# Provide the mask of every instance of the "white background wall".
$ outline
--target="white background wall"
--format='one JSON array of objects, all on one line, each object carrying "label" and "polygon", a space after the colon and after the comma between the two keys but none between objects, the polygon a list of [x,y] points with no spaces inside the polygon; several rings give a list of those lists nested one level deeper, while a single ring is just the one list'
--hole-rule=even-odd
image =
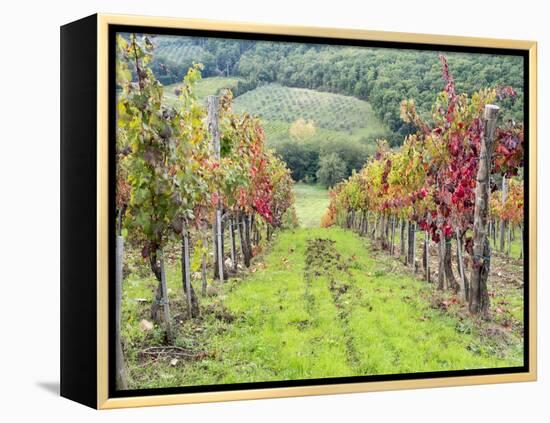
[{"label": "white background wall", "polygon": [[[71,2],[4,0],[0,14],[0,222],[0,420],[7,422],[39,419],[83,422],[92,421],[184,421],[190,422],[269,421],[373,421],[440,422],[489,421],[493,422],[548,421],[550,384],[548,363],[549,291],[546,286],[549,228],[544,217],[550,210],[542,186],[550,182],[544,160],[548,155],[548,132],[549,96],[546,75],[550,73],[548,15],[544,10],[544,2],[531,0],[515,1],[446,0],[432,1],[356,1],[240,0],[172,1],[161,0],[77,1]],[[530,383],[299,398],[96,412],[61,398],[55,393],[59,375],[59,25],[96,12],[104,12],[334,27],[537,40],[539,44],[539,187],[539,378],[539,383]]]}]

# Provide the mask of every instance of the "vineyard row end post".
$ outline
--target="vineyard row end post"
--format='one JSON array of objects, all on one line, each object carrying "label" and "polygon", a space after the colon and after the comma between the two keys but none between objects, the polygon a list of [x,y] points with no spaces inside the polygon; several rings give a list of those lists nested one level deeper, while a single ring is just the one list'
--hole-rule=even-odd
[{"label": "vineyard row end post", "polygon": [[485,123],[484,134],[481,144],[479,164],[476,181],[477,179],[475,198],[473,246],[473,264],[471,269],[470,288],[469,309],[471,313],[476,314],[480,313],[485,314],[488,312],[489,304],[489,298],[487,288],[487,283],[490,267],[490,249],[487,231],[487,222],[489,203],[490,179],[493,144],[499,107],[495,105],[485,105],[484,118]]},{"label": "vineyard row end post", "polygon": [[[207,101],[208,114],[207,119],[208,130],[212,137],[212,146],[215,159],[219,161],[221,160],[221,148],[219,126],[219,98],[216,96],[208,96]],[[223,282],[224,278],[223,247],[221,214],[222,214],[221,206],[222,208],[221,193],[218,191],[218,203],[216,208],[215,221],[215,227],[217,248],[218,274],[220,282]]]}]

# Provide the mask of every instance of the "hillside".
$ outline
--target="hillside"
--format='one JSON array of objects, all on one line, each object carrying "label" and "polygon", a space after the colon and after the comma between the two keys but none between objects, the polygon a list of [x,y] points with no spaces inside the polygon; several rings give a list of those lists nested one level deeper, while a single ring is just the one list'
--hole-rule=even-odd
[{"label": "hillside", "polygon": [[352,97],[306,89],[285,87],[277,84],[266,84],[235,98],[235,110],[240,113],[247,112],[257,115],[264,120],[268,141],[272,144],[289,138],[289,129],[291,124],[301,118],[307,121],[312,121],[316,129],[313,137],[325,140],[335,140],[340,139],[344,136],[354,138],[364,138],[365,140],[382,136],[388,132],[386,128],[375,115],[371,106],[368,102]]},{"label": "hillside", "polygon": [[236,99],[235,106],[237,112],[253,111],[266,120],[271,121],[279,121],[291,123],[298,117],[314,121],[316,127],[349,131],[353,129],[366,127],[372,123],[380,126],[378,120],[374,117],[372,109],[368,103],[352,97],[306,89],[285,87],[278,84],[266,84],[244,94]]}]

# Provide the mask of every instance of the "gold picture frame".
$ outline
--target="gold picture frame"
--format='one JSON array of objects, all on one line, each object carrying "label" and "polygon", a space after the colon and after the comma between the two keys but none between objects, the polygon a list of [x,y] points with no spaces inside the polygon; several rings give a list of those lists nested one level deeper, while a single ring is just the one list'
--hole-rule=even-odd
[{"label": "gold picture frame", "polygon": [[[62,394],[99,409],[194,403],[333,394],[485,384],[535,381],[537,377],[537,153],[537,43],[533,41],[524,41],[456,36],[374,31],[355,29],[345,29],[242,23],[193,19],[97,14],[94,19],[96,42],[97,85],[96,98],[96,168],[95,172],[96,192],[95,226],[96,230],[95,268],[96,320],[95,333],[96,341],[95,366],[96,374],[95,405],[88,392],[86,401],[71,394],[71,388],[62,389]],[[236,390],[225,391],[222,384],[219,391],[209,392],[117,397],[109,397],[109,270],[107,258],[109,254],[109,130],[109,59],[109,27],[118,25],[157,28],[178,28],[258,34],[281,35],[421,44],[521,50],[528,53],[529,69],[529,89],[528,94],[529,116],[528,126],[529,136],[529,157],[525,160],[529,166],[529,214],[525,217],[530,223],[528,264],[529,280],[528,305],[529,309],[528,330],[529,369],[525,372],[436,378],[378,381],[367,382]]]}]

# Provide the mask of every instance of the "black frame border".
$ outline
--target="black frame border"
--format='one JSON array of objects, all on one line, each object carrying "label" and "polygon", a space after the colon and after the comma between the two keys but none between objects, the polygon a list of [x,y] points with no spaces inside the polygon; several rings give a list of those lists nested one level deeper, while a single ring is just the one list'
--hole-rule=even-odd
[{"label": "black frame border", "polygon": [[524,86],[524,134],[527,141],[524,145],[524,216],[523,237],[524,295],[523,299],[524,309],[524,361],[523,366],[482,369],[456,370],[429,372],[292,380],[210,385],[182,386],[178,387],[117,390],[115,380],[116,373],[115,360],[115,285],[108,282],[108,337],[109,341],[108,356],[108,398],[116,398],[161,395],[214,392],[327,385],[347,384],[371,382],[442,378],[524,373],[529,372],[530,368],[529,287],[529,242],[530,238],[529,165],[531,137],[529,132],[530,112],[530,73],[529,50],[504,48],[478,47],[438,44],[336,38],[332,37],[304,36],[254,33],[231,31],[159,27],[149,26],[108,24],[108,112],[108,164],[109,205],[108,220],[108,264],[109,282],[115,279],[115,259],[114,254],[116,237],[114,224],[115,220],[116,158],[115,150],[116,128],[116,85],[115,74],[116,46],[116,33],[132,32],[159,35],[188,36],[265,41],[382,48],[505,55],[519,56],[523,58]]}]

